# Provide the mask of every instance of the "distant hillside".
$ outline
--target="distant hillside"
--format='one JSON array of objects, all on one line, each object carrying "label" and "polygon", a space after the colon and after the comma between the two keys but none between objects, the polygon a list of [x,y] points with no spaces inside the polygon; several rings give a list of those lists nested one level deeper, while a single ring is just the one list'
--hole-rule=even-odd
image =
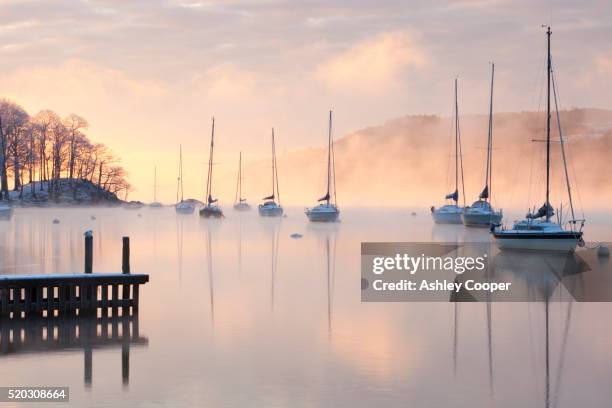
[{"label": "distant hillside", "polygon": [[[22,205],[26,206],[35,205],[111,205],[123,203],[115,194],[108,191],[87,180],[77,180],[64,178],[57,180],[55,187],[49,182],[37,182],[24,185],[22,191],[11,191],[10,195],[13,205]],[[54,188],[53,194],[49,191]]]},{"label": "distant hillside", "polygon": [[[452,192],[454,179],[453,171],[454,137],[452,118],[423,115],[397,118],[382,125],[364,129],[335,140],[339,204],[374,206],[425,206],[442,203],[445,194]],[[527,204],[535,205],[544,199],[544,143],[532,141],[545,139],[545,114],[532,112],[494,114],[493,197],[501,207],[526,208]],[[592,109],[575,109],[561,112],[561,118],[567,150],[577,203],[583,202],[585,207],[605,207],[612,196],[612,184],[609,180],[612,169],[612,111]],[[325,149],[310,149],[283,154],[278,160],[281,196],[289,204],[311,203],[324,192],[325,168]],[[472,202],[483,187],[488,116],[482,115],[461,116],[461,129],[467,202]],[[251,201],[256,201],[268,191],[269,162],[248,163],[245,169],[247,189]],[[568,203],[560,157],[560,145],[557,141],[552,148],[553,204]],[[233,186],[235,175],[227,174],[219,185]],[[553,139],[558,140],[557,123],[553,119]],[[319,135],[322,145],[326,135]]]}]

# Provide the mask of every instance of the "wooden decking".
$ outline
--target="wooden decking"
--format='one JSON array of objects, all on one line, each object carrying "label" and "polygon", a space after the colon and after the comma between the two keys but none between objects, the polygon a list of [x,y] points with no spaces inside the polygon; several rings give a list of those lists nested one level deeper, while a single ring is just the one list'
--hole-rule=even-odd
[{"label": "wooden decking", "polygon": [[77,316],[92,316],[111,317],[132,315],[138,313],[139,295],[139,285],[149,282],[149,276],[145,274],[113,273],[86,273],[82,274],[24,275],[0,275],[0,318],[10,318],[15,319],[32,317]]}]

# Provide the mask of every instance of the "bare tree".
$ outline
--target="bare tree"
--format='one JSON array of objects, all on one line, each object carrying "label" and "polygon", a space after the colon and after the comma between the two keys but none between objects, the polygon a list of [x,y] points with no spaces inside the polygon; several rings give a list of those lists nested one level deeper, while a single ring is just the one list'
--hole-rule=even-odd
[{"label": "bare tree", "polygon": [[8,176],[10,169],[13,172],[14,190],[19,190],[21,181],[21,165],[23,161],[24,143],[23,144],[25,130],[29,120],[29,116],[25,110],[20,106],[3,98],[0,102],[0,188],[2,197],[8,200]]},{"label": "bare tree", "polygon": [[42,110],[32,117],[20,106],[8,100],[0,99],[0,199],[9,199],[9,179],[13,181],[13,189],[20,192],[19,196],[23,198],[26,179],[31,197],[36,198],[36,179],[39,179],[39,191],[43,191],[46,187],[51,198],[58,200],[65,186],[71,186],[73,200],[77,200],[77,189],[84,183],[97,184],[98,190],[95,198],[100,198],[107,192],[116,196],[123,193],[125,197],[132,188],[126,179],[128,173],[118,164],[119,160],[104,144],[91,142],[85,133],[88,127],[87,119],[75,114],[71,114],[63,120],[52,110]]}]

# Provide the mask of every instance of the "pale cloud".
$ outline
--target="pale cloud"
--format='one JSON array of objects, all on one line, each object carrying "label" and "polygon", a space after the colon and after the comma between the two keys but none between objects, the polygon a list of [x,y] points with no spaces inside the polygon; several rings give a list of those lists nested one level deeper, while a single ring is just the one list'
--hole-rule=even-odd
[{"label": "pale cloud", "polygon": [[390,32],[380,34],[373,38],[358,43],[337,55],[331,57],[317,68],[316,76],[331,88],[345,88],[373,90],[384,90],[393,84],[401,74],[405,73],[407,69],[421,69],[427,65],[428,59],[424,50],[416,41],[413,35],[403,32]]},{"label": "pale cloud", "polygon": [[196,78],[196,82],[204,89],[208,97],[212,99],[230,100],[234,99],[243,100],[254,95],[257,84],[256,75],[250,72],[232,64],[223,64],[212,67],[208,69],[203,77]]},{"label": "pale cloud", "polygon": [[599,55],[595,57],[595,66],[599,74],[606,76],[612,75],[612,56],[606,55]]},{"label": "pale cloud", "polygon": [[164,88],[160,83],[150,80],[136,78],[116,69],[108,68],[79,59],[71,59],[57,65],[44,67],[25,67],[4,74],[4,80],[0,85],[0,93],[34,109],[40,109],[51,107],[64,112],[90,108],[94,115],[96,109],[115,105],[118,98],[123,103],[162,97],[164,93]]}]

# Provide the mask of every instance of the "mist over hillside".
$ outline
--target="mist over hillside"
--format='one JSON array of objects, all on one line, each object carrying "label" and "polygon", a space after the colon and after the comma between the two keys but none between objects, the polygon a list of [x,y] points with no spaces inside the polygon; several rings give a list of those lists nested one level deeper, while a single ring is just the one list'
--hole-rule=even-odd
[{"label": "mist over hillside", "polygon": [[[381,125],[366,128],[336,139],[335,145],[339,205],[372,206],[422,206],[439,205],[444,202],[444,195],[454,190],[454,131],[452,118],[426,115],[417,115],[393,119]],[[492,188],[493,202],[503,208],[525,209],[544,202],[545,181],[545,113],[521,112],[517,113],[498,113],[494,115],[493,183]],[[575,200],[575,204],[588,209],[605,207],[612,196],[612,184],[608,181],[612,170],[612,111],[593,109],[573,109],[560,113]],[[285,204],[302,205],[312,203],[325,192],[326,150],[322,148],[289,152],[278,157],[281,198]],[[468,204],[474,201],[484,186],[484,175],[488,119],[487,115],[467,115],[460,118],[466,198]],[[250,202],[255,203],[271,189],[270,163],[266,160],[245,164],[245,188]],[[552,138],[557,141],[552,145],[552,203],[556,206],[568,204],[556,118],[553,113]],[[235,174],[223,174],[218,185],[224,197],[234,197],[230,187],[235,186]],[[326,134],[317,137],[324,146]]]}]

